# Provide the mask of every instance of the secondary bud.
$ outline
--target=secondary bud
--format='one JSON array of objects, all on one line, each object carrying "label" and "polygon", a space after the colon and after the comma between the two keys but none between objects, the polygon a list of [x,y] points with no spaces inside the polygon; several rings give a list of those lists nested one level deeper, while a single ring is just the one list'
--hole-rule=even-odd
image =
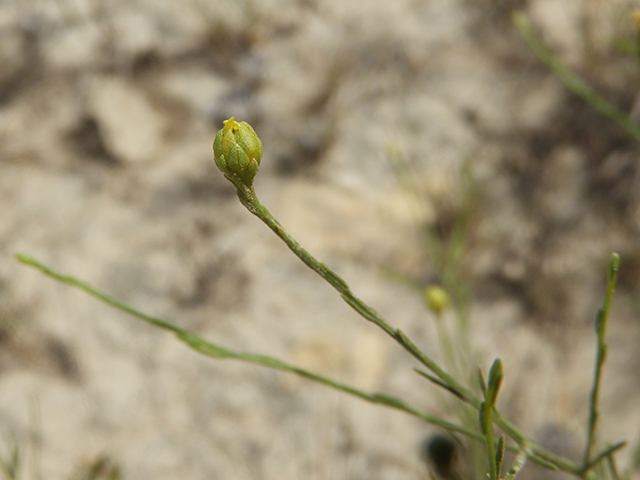
[{"label": "secondary bud", "polygon": [[449,296],[446,291],[442,288],[438,286],[433,285],[426,288],[424,292],[425,300],[429,308],[437,315],[441,314],[449,305],[450,301]]},{"label": "secondary bud", "polygon": [[223,122],[224,126],[217,134],[213,143],[214,159],[217,166],[225,175],[231,179],[235,177],[241,180],[246,186],[250,187],[258,170],[263,152],[262,143],[253,128],[246,122],[236,122],[234,116]]}]

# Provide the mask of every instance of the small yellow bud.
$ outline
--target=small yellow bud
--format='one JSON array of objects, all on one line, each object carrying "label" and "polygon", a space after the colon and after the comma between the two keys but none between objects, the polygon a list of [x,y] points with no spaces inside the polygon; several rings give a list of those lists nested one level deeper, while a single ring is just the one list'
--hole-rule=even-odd
[{"label": "small yellow bud", "polygon": [[449,306],[450,300],[449,296],[446,291],[442,288],[435,285],[426,287],[424,293],[425,301],[428,307],[437,315],[439,315]]},{"label": "small yellow bud", "polygon": [[236,178],[242,181],[246,186],[251,187],[258,170],[263,152],[262,143],[253,128],[246,122],[236,122],[234,116],[223,122],[224,126],[217,134],[213,144],[214,160],[219,169],[230,179]]}]

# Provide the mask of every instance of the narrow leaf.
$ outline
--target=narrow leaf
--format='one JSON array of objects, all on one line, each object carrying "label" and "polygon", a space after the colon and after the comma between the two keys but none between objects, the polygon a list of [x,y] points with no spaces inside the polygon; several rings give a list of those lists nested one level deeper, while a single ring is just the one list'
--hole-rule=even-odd
[{"label": "narrow leaf", "polygon": [[494,361],[491,367],[489,374],[489,378],[488,382],[487,389],[485,396],[487,404],[492,407],[496,404],[497,397],[503,378],[503,369],[501,360],[499,358]]},{"label": "narrow leaf", "polygon": [[496,449],[496,469],[498,478],[500,478],[502,466],[505,450],[505,436],[506,435],[502,434],[499,439]]}]

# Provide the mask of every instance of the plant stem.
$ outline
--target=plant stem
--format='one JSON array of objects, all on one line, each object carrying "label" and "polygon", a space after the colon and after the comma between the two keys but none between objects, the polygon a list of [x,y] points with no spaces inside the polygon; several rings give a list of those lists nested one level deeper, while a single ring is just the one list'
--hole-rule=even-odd
[{"label": "plant stem", "polygon": [[460,376],[464,373],[459,364],[456,350],[453,345],[451,338],[447,330],[443,316],[440,312],[435,314],[436,320],[436,327],[440,344],[445,361],[445,365],[448,367],[449,371],[452,371],[455,375]]},{"label": "plant stem", "polygon": [[[248,187],[232,178],[226,177],[234,184],[240,201],[249,211],[260,219],[310,268],[317,273],[337,290],[345,301],[365,319],[375,324],[397,342],[411,355],[435,374],[448,387],[444,387],[477,410],[481,402],[473,393],[440,367],[437,363],[425,354],[400,330],[394,328],[374,310],[353,294],[345,281],[323,263],[319,262],[294,239],[259,201],[253,187]],[[574,474],[579,475],[580,469],[576,464],[545,449],[531,440],[514,425],[504,418],[494,408],[493,415],[494,421],[527,452],[532,461],[551,469],[560,469]]]},{"label": "plant stem", "polygon": [[594,456],[593,457],[588,464],[583,467],[583,471],[586,473],[587,472],[605,458],[608,459],[610,458],[613,459],[613,454],[618,450],[626,446],[628,442],[624,441],[621,441],[606,448],[602,451]]},{"label": "plant stem", "polygon": [[504,417],[498,411],[494,409],[493,416],[495,423],[502,428],[504,432],[512,438],[527,454],[532,461],[553,470],[558,469],[580,476],[580,467],[573,462],[565,458],[552,453],[530,439],[517,427],[511,422]]},{"label": "plant stem", "polygon": [[598,406],[598,402],[602,371],[607,352],[606,332],[609,314],[617,282],[620,260],[619,255],[615,253],[611,257],[608,270],[608,277],[606,295],[602,306],[599,310],[596,316],[595,328],[597,337],[596,354],[592,387],[589,399],[589,416],[588,421],[587,438],[583,458],[583,467],[586,470],[590,462],[593,446],[595,442],[595,432],[597,421],[599,415]]},{"label": "plant stem", "polygon": [[607,464],[609,468],[610,476],[613,480],[620,480],[621,478],[616,465],[615,460],[611,454],[610,454],[606,456],[606,458]]},{"label": "plant stem", "polygon": [[485,400],[480,407],[480,418],[485,437],[485,441],[487,450],[489,467],[489,480],[498,480],[498,474],[496,460],[496,456],[495,441],[492,418],[492,414],[493,406]]},{"label": "plant stem", "polygon": [[[504,377],[502,363],[500,359],[496,359],[492,365],[490,370],[486,388],[483,389],[484,393],[484,400],[480,405],[479,410],[481,426],[485,437],[489,466],[489,476],[490,480],[499,480],[500,471],[500,467],[497,461],[497,451],[495,447],[495,439],[493,427],[493,412],[501,385]],[[504,451],[502,448],[500,454],[500,463],[502,462]]]},{"label": "plant stem", "polygon": [[[431,424],[481,441],[483,437],[479,433],[416,409],[400,399],[393,396],[377,392],[366,392],[349,385],[284,362],[273,357],[247,352],[239,352],[207,341],[191,331],[168,321],[148,315],[94,288],[87,283],[72,276],[62,274],[44,265],[32,257],[19,253],[16,258],[22,263],[36,268],[46,275],[66,284],[79,289],[109,305],[157,327],[173,332],[180,340],[196,351],[204,355],[219,359],[234,359],[283,371],[290,372],[360,398],[373,403],[382,405],[406,412]],[[510,449],[517,450],[516,445],[509,445]]]},{"label": "plant stem", "polygon": [[204,355],[215,358],[227,358],[234,359],[296,374],[300,376],[355,396],[372,403],[384,405],[388,407],[403,411],[421,419],[430,424],[477,439],[482,438],[477,433],[466,428],[421,411],[411,406],[399,398],[381,392],[365,392],[347,384],[329,378],[287,363],[273,357],[247,352],[239,352],[214,344],[203,339],[192,332],[185,330],[177,334],[177,337],[193,349]]},{"label": "plant stem", "polygon": [[[473,439],[487,442],[488,446],[497,442],[477,432],[416,409],[399,398],[376,392],[365,392],[348,385],[286,363],[268,356],[236,351],[208,342],[192,332],[165,320],[148,315],[95,289],[85,282],[74,277],[58,273],[29,256],[18,253],[15,257],[21,262],[36,268],[45,274],[62,282],[80,289],[109,305],[155,326],[175,333],[178,338],[199,353],[216,358],[231,358],[293,373],[376,404],[380,404],[406,412],[436,426],[465,435]],[[353,294],[345,281],[324,264],[318,261],[284,230],[280,224],[259,201],[253,188],[230,180],[234,183],[241,202],[252,213],[258,217],[273,230],[302,261],[335,288],[346,302],[363,317],[379,327],[422,364],[434,373],[439,381],[423,372],[419,372],[478,410],[482,402],[472,392],[457,381],[417,347],[402,331],[393,327],[374,310]],[[554,454],[531,440],[514,425],[493,408],[485,415],[491,428],[491,417],[518,445],[506,444],[507,449],[520,452],[543,467],[555,470],[559,469],[584,478],[595,462],[585,461],[582,466],[578,466],[569,460]],[[585,458],[589,458],[597,414],[597,400],[600,374],[606,351],[604,337],[608,315],[617,277],[619,258],[615,253],[611,261],[607,295],[597,321],[598,343],[598,357],[592,395],[588,449]],[[622,447],[624,443],[609,448],[595,457],[598,461]],[[498,472],[492,472],[493,479]]]},{"label": "plant stem", "polygon": [[293,238],[260,202],[253,188],[232,181],[236,187],[238,196],[242,204],[253,214],[265,223],[278,237],[282,239],[292,252],[310,268],[317,273],[338,291],[344,300],[365,319],[376,325],[403,347],[410,354],[463,397],[473,398],[472,392],[457,381],[434,361],[420,350],[402,331],[393,327],[372,308],[353,294],[345,281],[329,267],[316,259]]},{"label": "plant stem", "polygon": [[527,15],[522,12],[514,12],[512,21],[537,57],[549,67],[569,90],[581,98],[595,109],[617,123],[636,139],[640,142],[640,126],[629,119],[628,115],[613,104],[607,101],[589,86],[582,78],[572,71],[553,54],[540,39]]},{"label": "plant stem", "polygon": [[[477,432],[460,425],[452,423],[414,408],[402,400],[383,393],[362,391],[354,387],[286,363],[273,357],[245,352],[239,352],[207,341],[191,331],[180,327],[170,322],[144,313],[94,288],[87,283],[75,277],[59,273],[30,256],[18,253],[17,260],[26,265],[34,267],[46,275],[66,284],[79,289],[105,303],[130,315],[162,329],[172,332],[182,341],[201,354],[218,359],[234,359],[283,371],[290,372],[360,398],[367,401],[403,411],[433,425],[461,434],[478,441],[484,441],[484,436]],[[562,468],[566,465],[559,456],[557,466],[544,459],[540,454],[546,451],[540,447],[534,454],[533,449],[526,448],[532,461],[546,468],[563,470],[574,473],[571,468]],[[507,444],[506,448],[511,451],[523,451],[522,445]]]},{"label": "plant stem", "polygon": [[183,329],[169,322],[143,313],[130,306],[125,304],[106,294],[95,289],[85,282],[75,277],[62,274],[46,266],[31,256],[23,254],[17,254],[15,259],[26,265],[34,267],[46,275],[51,277],[63,283],[76,287],[97,298],[103,302],[111,306],[163,329],[172,331],[179,334]]}]

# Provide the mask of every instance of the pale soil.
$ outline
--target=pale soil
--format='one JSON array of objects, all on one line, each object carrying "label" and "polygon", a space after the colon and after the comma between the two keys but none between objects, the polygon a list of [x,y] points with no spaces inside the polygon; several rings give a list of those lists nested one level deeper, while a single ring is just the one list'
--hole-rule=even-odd
[{"label": "pale soil", "polygon": [[[300,1],[163,0],[6,0],[0,4],[0,442],[4,449],[13,434],[31,461],[22,478],[65,479],[105,454],[122,469],[122,479],[418,479],[427,476],[416,450],[432,428],[404,414],[377,407],[292,377],[254,366],[200,358],[170,336],[116,312],[15,262],[12,254],[24,251],[149,313],[171,319],[212,340],[237,349],[270,354],[367,389],[393,393],[432,413],[448,415],[449,399],[411,371],[416,363],[372,326],[357,316],[327,284],[305,268],[266,227],[244,210],[212,161],[211,144],[216,131],[230,115],[251,122],[264,142],[265,154],[256,185],[261,200],[304,246],[343,276],[357,293],[436,358],[441,358],[433,319],[416,291],[396,279],[398,273],[420,285],[438,281],[437,264],[418,228],[421,223],[446,234],[460,210],[470,214],[463,271],[474,286],[471,339],[485,373],[495,356],[504,359],[506,378],[500,404],[503,411],[527,432],[573,455],[582,451],[593,359],[593,318],[603,295],[607,260],[614,249],[622,255],[621,284],[613,307],[599,428],[603,441],[631,440],[619,463],[626,466],[640,436],[638,282],[640,278],[640,193],[637,144],[623,131],[571,95],[531,53],[510,22],[510,2],[484,0]],[[626,111],[632,111],[639,70],[633,58],[609,48],[611,38],[632,38],[629,1],[531,0],[521,3],[553,49],[599,91]],[[402,152],[420,198],[407,195],[386,156],[389,149]],[[477,193],[465,207],[461,170],[471,165]]]}]

